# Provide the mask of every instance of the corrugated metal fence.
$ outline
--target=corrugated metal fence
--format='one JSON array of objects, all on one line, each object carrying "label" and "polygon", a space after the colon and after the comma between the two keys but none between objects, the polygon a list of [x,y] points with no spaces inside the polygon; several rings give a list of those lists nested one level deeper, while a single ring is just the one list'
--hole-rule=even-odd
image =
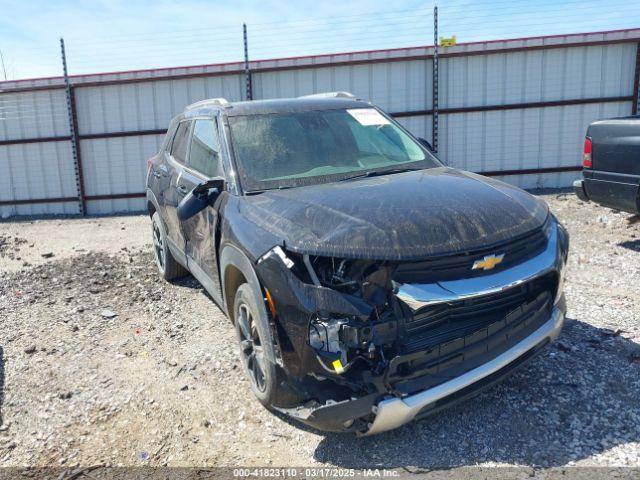
[{"label": "corrugated metal fence", "polygon": [[[640,64],[640,29],[620,31],[463,44],[440,49],[439,102],[440,106],[439,155],[448,165],[495,176],[525,188],[568,186],[579,173],[583,137],[587,125],[595,119],[636,113]],[[243,63],[226,64],[76,76],[70,78],[80,150],[77,163],[73,160],[64,81],[61,77],[0,83],[0,215],[75,214],[83,204],[87,213],[96,214],[143,210],[146,159],[157,151],[170,119],[194,101],[221,96],[233,101],[244,99]],[[324,91],[347,90],[384,108],[418,136],[431,138],[433,47],[412,48],[257,61],[250,62],[254,99],[290,97]]]}]

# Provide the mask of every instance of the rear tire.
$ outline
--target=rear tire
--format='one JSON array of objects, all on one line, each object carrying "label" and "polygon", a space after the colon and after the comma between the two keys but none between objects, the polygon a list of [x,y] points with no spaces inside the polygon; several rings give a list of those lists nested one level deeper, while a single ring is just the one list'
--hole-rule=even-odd
[{"label": "rear tire", "polygon": [[252,288],[248,283],[244,283],[237,290],[234,302],[234,312],[235,326],[240,349],[240,355],[244,371],[248,378],[253,392],[259,401],[266,407],[288,407],[298,404],[300,400],[297,395],[286,386],[286,379],[283,372],[271,359],[275,359],[275,351],[270,331],[269,323],[263,309],[258,308]]},{"label": "rear tire", "polygon": [[152,217],[152,234],[154,255],[158,269],[162,277],[168,281],[185,276],[189,273],[184,267],[175,260],[168,246],[166,231],[159,212],[155,212]]}]

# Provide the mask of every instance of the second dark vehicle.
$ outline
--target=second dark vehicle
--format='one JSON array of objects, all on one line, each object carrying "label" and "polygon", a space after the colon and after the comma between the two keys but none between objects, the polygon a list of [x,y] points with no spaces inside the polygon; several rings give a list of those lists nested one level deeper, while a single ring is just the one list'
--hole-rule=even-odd
[{"label": "second dark vehicle", "polygon": [[389,430],[475,394],[515,370],[558,336],[565,317],[563,283],[569,237],[542,201],[517,188],[498,181],[443,166],[424,140],[417,139],[379,109],[346,93],[329,93],[293,99],[230,103],[222,99],[199,101],[173,120],[159,153],[149,161],[147,197],[158,269],[167,280],[192,272],[235,325],[243,364],[254,394],[263,404],[320,429],[373,434]]},{"label": "second dark vehicle", "polygon": [[574,182],[574,189],[578,197],[585,201],[593,201],[607,207],[631,213],[640,213],[640,116],[627,117],[596,121],[589,125],[585,140],[583,158],[583,179]]}]

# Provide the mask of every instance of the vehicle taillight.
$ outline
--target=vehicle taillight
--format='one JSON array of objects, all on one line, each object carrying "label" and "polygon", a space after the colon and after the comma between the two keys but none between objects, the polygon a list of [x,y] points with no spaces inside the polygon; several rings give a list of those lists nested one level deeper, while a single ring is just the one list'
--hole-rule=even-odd
[{"label": "vehicle taillight", "polygon": [[584,144],[583,159],[583,167],[586,168],[592,168],[592,142],[590,138],[586,136]]}]

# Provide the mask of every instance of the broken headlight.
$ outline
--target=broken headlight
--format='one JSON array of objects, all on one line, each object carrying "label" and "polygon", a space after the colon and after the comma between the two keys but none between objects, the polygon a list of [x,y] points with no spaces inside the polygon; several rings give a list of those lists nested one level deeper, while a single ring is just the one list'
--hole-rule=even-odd
[{"label": "broken headlight", "polygon": [[330,372],[343,373],[359,358],[378,365],[380,361],[384,362],[384,350],[392,347],[397,338],[397,321],[389,311],[383,318],[378,320],[362,321],[355,318],[333,317],[324,317],[318,314],[313,316],[309,322],[308,341],[309,345],[315,352],[321,365]]},{"label": "broken headlight", "polygon": [[340,328],[349,322],[344,319],[332,319],[322,320],[316,317],[310,322],[309,329],[309,344],[316,350],[320,350],[332,353],[340,353],[346,349],[340,338]]},{"label": "broken headlight", "polygon": [[342,373],[348,363],[347,352],[348,348],[343,339],[343,335],[341,331],[344,326],[348,325],[348,320],[343,318],[331,318],[323,319],[316,315],[310,320],[309,327],[308,340],[310,345],[319,357],[318,359],[323,367],[333,372]]}]

